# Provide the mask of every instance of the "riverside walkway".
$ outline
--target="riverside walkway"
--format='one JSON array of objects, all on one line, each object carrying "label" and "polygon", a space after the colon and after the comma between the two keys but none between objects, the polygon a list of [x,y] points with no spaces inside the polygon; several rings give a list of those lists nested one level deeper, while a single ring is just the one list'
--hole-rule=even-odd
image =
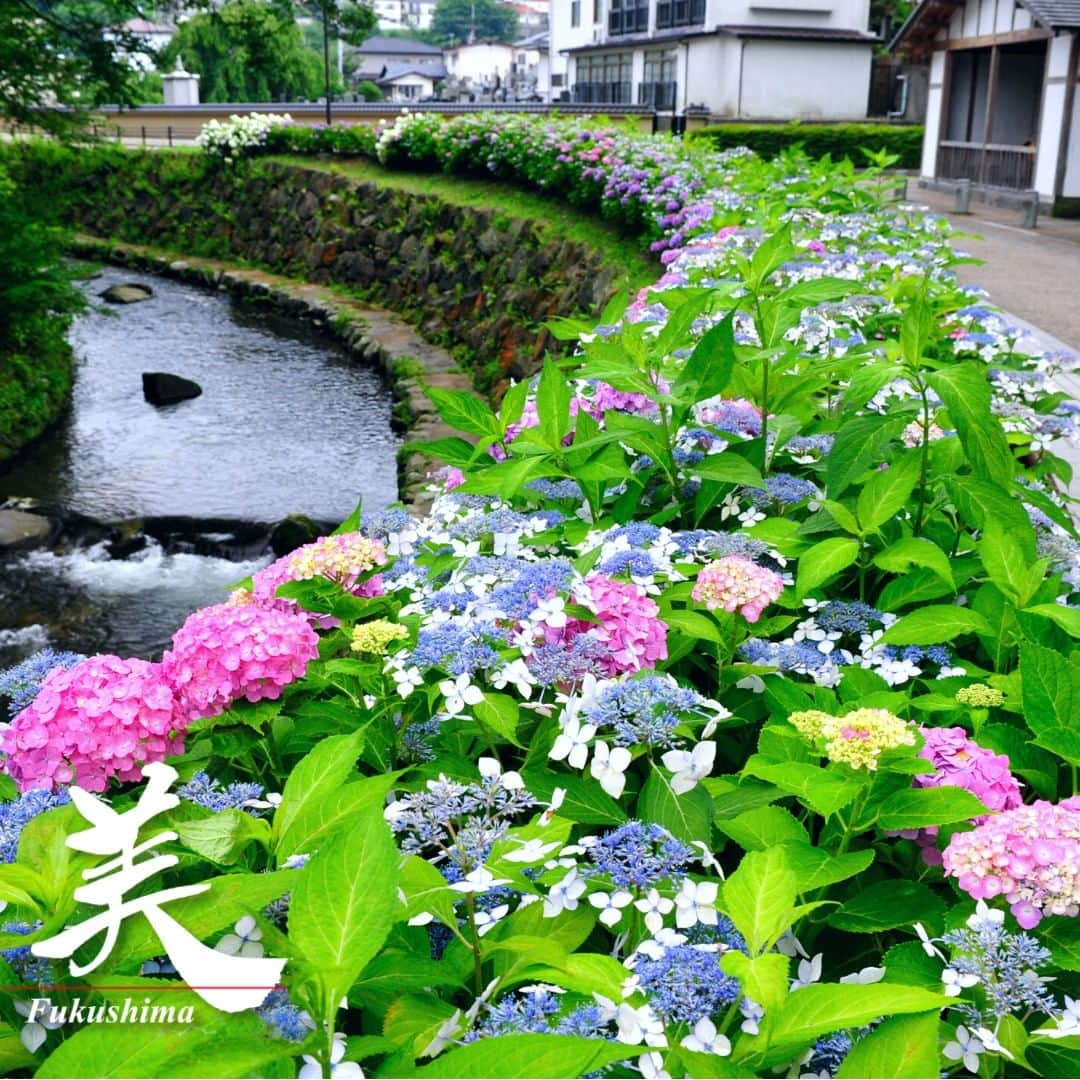
[{"label": "riverside walkway", "polygon": [[[909,186],[908,201],[947,216],[954,229],[967,235],[956,236],[952,247],[983,261],[982,265],[963,264],[955,269],[962,284],[983,286],[988,292],[990,302],[1003,308],[1014,321],[1030,330],[1044,347],[1080,355],[1080,219],[1063,219],[1040,216],[1035,230],[1019,226],[1020,211],[971,202],[971,214],[953,214],[954,198],[951,194],[917,188],[914,181]],[[1077,474],[1072,486],[1073,495],[1080,495],[1080,450],[1061,443],[1054,449],[1071,462]],[[1080,400],[1080,372],[1057,377],[1056,383],[1076,400]]]}]

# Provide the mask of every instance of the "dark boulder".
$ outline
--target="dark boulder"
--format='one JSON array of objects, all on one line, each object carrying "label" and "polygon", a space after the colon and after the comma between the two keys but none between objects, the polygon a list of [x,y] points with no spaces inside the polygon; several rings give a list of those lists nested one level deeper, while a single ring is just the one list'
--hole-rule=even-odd
[{"label": "dark boulder", "polygon": [[280,557],[293,551],[300,547],[317,539],[322,535],[321,527],[305,515],[294,514],[287,517],[274,526],[269,539],[271,548],[275,555]]},{"label": "dark boulder", "polygon": [[142,375],[143,392],[146,401],[155,406],[163,406],[198,397],[202,392],[202,388],[195,382],[169,373],[159,372],[144,373]]}]

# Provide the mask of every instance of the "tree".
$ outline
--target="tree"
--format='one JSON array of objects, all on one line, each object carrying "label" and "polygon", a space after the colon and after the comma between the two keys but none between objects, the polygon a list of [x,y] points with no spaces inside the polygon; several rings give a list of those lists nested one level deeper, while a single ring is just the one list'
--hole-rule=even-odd
[{"label": "tree", "polygon": [[157,63],[164,70],[171,68],[179,56],[186,68],[200,75],[200,97],[206,102],[260,102],[318,97],[323,91],[324,75],[322,58],[306,45],[293,13],[284,7],[255,0],[229,0],[218,9],[193,16],[180,24],[174,37],[161,52]]},{"label": "tree", "polygon": [[438,40],[443,41],[453,40],[460,43],[472,39],[512,42],[517,36],[518,15],[513,9],[494,0],[437,0],[433,15],[432,29]]},{"label": "tree", "polygon": [[145,41],[120,29],[125,21],[140,14],[135,0],[0,0],[0,117],[18,124],[31,124],[57,135],[79,128],[93,107],[105,103],[132,104],[139,92],[140,72],[129,60],[131,54],[146,51]]}]

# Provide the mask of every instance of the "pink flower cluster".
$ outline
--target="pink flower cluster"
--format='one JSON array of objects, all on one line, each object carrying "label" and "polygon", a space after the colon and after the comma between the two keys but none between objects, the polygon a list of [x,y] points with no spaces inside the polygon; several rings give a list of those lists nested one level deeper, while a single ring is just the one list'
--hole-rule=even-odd
[{"label": "pink flower cluster", "polygon": [[[644,394],[619,390],[604,381],[596,381],[591,398],[576,397],[572,399],[570,407],[571,414],[575,416],[584,408],[598,423],[603,420],[605,412],[614,411],[642,415],[653,415],[658,411],[656,403]],[[656,383],[658,394],[665,395],[670,394],[670,385],[660,377]]]},{"label": "pink flower cluster", "polygon": [[219,714],[234,700],[243,697],[252,702],[280,697],[282,688],[305,674],[308,662],[318,655],[318,637],[303,613],[251,604],[244,606],[221,604],[194,612],[173,637],[172,648],[162,657],[162,671],[175,693],[179,711],[187,721]]},{"label": "pink flower cluster", "polygon": [[[918,754],[934,766],[936,772],[917,775],[914,780],[915,787],[957,786],[972,792],[990,809],[996,811],[1010,810],[1022,804],[1020,785],[1011,772],[1008,757],[986,749],[971,739],[962,727],[924,728],[920,729],[925,741]],[[930,865],[940,865],[942,857],[936,846],[937,826],[904,831],[898,835],[915,840],[922,850],[923,861]],[[974,820],[978,823],[986,819],[986,815]]]},{"label": "pink flower cluster", "polygon": [[7,756],[2,767],[16,780],[21,791],[76,783],[88,791],[103,792],[112,776],[124,781],[140,779],[142,765],[182,751],[187,719],[179,709],[161,666],[139,659],[125,660],[113,655],[95,655],[67,669],[56,668],[46,676],[34,701],[19,713],[0,737],[0,747]]},{"label": "pink flower cluster", "polygon": [[1074,797],[1056,805],[1042,800],[989,816],[971,831],[954,834],[942,855],[946,876],[956,876],[960,888],[976,899],[988,900],[1000,895],[1008,901],[1020,927],[1031,930],[1047,914],[1076,916],[1080,909],[1080,798]]},{"label": "pink flower cluster", "polygon": [[381,541],[368,538],[358,531],[323,537],[303,546],[277,560],[253,576],[253,596],[258,604],[295,608],[293,601],[275,601],[276,590],[285,582],[310,580],[320,575],[361,597],[372,597],[383,595],[383,584],[379,574],[360,582],[361,576],[387,562],[385,547]]},{"label": "pink flower cluster", "polygon": [[576,619],[569,620],[558,636],[566,640],[585,632],[608,647],[608,652],[603,661],[609,676],[651,668],[667,657],[667,625],[658,618],[659,607],[638,584],[620,582],[600,574],[594,574],[587,577],[575,592],[574,600],[589,609],[600,620],[599,624]]},{"label": "pink flower cluster", "polygon": [[739,611],[749,623],[757,622],[767,605],[775,601],[783,590],[783,581],[778,574],[740,555],[728,555],[703,567],[698,576],[692,592],[693,599],[711,610],[719,608],[729,612]]}]

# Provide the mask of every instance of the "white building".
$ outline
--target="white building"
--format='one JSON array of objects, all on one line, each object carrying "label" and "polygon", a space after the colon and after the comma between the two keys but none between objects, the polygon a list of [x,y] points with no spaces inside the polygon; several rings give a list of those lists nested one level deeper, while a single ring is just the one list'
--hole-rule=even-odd
[{"label": "white building", "polygon": [[642,104],[663,111],[682,112],[691,106],[702,106],[715,117],[768,120],[863,119],[866,114],[874,36],[868,32],[870,0],[550,0],[552,98],[587,103]]},{"label": "white building", "polygon": [[1018,0],[1009,4],[984,0],[923,0],[898,33],[891,47],[917,61],[930,61],[930,80],[921,171],[924,180],[947,183],[965,178],[990,195],[999,190],[1033,190],[1055,213],[1080,213],[1080,96],[1076,93],[1080,52],[1080,6],[1073,0]]},{"label": "white building", "polygon": [[[145,51],[140,49],[128,52],[127,57],[129,64],[143,71],[154,71],[156,64],[156,56],[171,40],[175,32],[174,27],[161,23],[152,22],[142,18],[132,18],[123,23],[121,29],[145,47]],[[104,36],[108,39],[115,40],[116,35],[107,32]]]},{"label": "white building", "polygon": [[430,29],[436,0],[372,0],[372,7],[378,20],[377,30]]},{"label": "white building", "polygon": [[448,47],[443,50],[444,61],[450,77],[466,85],[474,91],[493,91],[505,87],[515,60],[515,47],[509,44],[492,41],[478,41]]}]

